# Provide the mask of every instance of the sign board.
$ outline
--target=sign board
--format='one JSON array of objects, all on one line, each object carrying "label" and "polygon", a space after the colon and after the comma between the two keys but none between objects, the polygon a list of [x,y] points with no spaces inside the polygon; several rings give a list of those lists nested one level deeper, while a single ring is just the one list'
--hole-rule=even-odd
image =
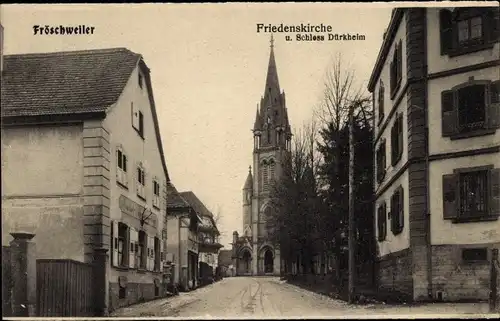
[{"label": "sign board", "polygon": [[144,223],[156,228],[157,228],[157,218],[156,214],[152,213],[150,209],[145,209],[145,207],[135,202],[123,195],[120,195],[119,202],[119,207],[122,212],[135,218],[139,220],[147,218]]}]

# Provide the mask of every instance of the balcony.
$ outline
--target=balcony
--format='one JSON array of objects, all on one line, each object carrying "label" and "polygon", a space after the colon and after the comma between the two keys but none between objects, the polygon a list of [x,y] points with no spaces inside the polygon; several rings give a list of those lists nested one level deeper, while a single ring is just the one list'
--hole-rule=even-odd
[{"label": "balcony", "polygon": [[205,237],[207,238],[200,238],[198,242],[198,249],[199,253],[218,253],[218,252],[223,246],[216,240],[209,237]]}]

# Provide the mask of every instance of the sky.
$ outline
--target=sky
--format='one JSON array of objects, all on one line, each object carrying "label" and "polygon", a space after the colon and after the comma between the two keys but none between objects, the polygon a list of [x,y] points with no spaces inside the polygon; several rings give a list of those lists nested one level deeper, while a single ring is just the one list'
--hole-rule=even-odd
[{"label": "sky", "polygon": [[[193,191],[214,214],[220,213],[219,229],[223,232],[221,243],[229,250],[233,230],[242,231],[242,189],[252,161],[253,136],[252,131],[257,105],[263,95],[270,48],[270,33],[257,32],[257,23],[295,25],[303,23],[332,25],[333,33],[347,33],[365,35],[365,41],[296,41],[294,33],[274,33],[274,47],[280,87],[286,93],[288,113],[292,128],[298,128],[312,118],[312,111],[320,99],[326,70],[338,52],[356,73],[357,84],[365,90],[381,45],[383,33],[389,22],[392,8],[398,3],[253,3],[215,3],[211,4],[115,4],[29,5],[0,5],[0,17],[4,30],[4,54],[13,54],[124,47],[141,54],[150,69],[163,146],[170,178],[179,191]],[[33,25],[80,25],[95,26],[94,35],[64,36],[33,35]],[[292,36],[294,41],[285,41],[286,34]]]}]

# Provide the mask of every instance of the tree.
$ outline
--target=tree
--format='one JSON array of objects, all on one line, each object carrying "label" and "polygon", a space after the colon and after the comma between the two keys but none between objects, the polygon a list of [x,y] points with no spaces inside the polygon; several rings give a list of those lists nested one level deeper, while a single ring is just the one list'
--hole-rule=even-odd
[{"label": "tree", "polygon": [[321,227],[321,222],[318,203],[317,182],[317,176],[320,162],[319,155],[315,149],[315,144],[317,132],[316,123],[314,120],[294,132],[291,151],[285,158],[283,164],[283,171],[279,180],[273,184],[270,195],[273,211],[266,223],[269,237],[272,241],[280,245],[281,256],[288,266],[296,260],[297,256],[303,258],[304,270],[308,269],[316,235]]},{"label": "tree", "polygon": [[316,112],[321,120],[323,125],[320,131],[321,140],[317,146],[324,159],[320,171],[321,191],[329,219],[324,225],[331,229],[334,238],[330,250],[334,253],[337,259],[337,276],[344,274],[339,272],[347,268],[347,257],[344,248],[347,244],[347,228],[349,205],[348,190],[349,186],[348,177],[349,150],[348,117],[351,107],[353,112],[354,125],[355,157],[355,178],[354,195],[356,195],[356,235],[360,250],[358,258],[367,258],[372,252],[371,243],[364,243],[373,238],[373,214],[371,207],[373,189],[372,146],[372,113],[370,97],[355,85],[355,72],[347,66],[338,54],[326,74],[322,100]]}]

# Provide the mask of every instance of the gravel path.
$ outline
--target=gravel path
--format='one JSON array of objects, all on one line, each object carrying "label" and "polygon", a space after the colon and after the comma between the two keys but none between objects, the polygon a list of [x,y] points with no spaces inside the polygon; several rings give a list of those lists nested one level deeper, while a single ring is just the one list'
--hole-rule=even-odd
[{"label": "gravel path", "polygon": [[[145,317],[152,316],[161,317],[236,318],[267,318],[280,317],[285,318],[316,317],[323,318],[327,317],[344,318],[351,316],[356,317],[379,318],[383,316],[400,317],[431,317],[436,314],[441,315],[473,318],[488,313],[488,304],[428,304],[416,306],[391,306],[379,304],[375,305],[353,305],[305,290],[272,277],[235,277],[224,279],[216,283],[192,292],[182,293],[178,296],[157,300],[120,309],[114,312],[112,316],[135,317]],[[488,317],[500,317],[500,315],[489,314]]]}]

